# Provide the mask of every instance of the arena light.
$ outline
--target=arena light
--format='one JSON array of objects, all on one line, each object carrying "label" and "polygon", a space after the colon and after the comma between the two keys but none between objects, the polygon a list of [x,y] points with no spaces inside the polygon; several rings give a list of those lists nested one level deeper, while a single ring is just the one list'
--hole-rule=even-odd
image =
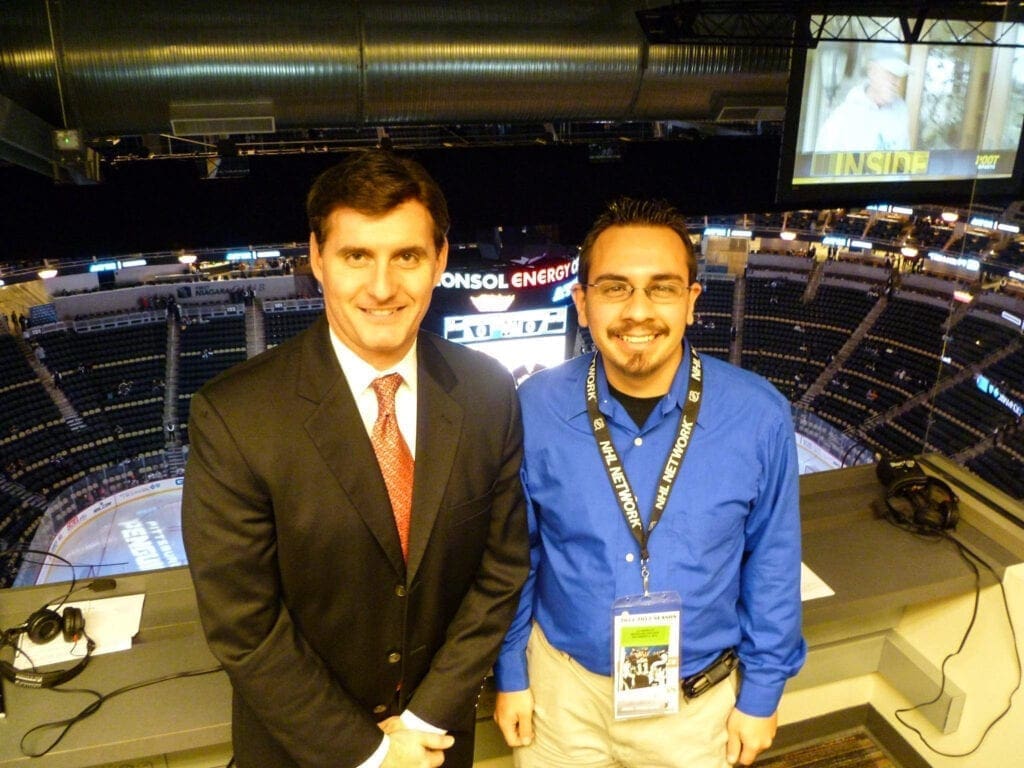
[{"label": "arena light", "polygon": [[796,233],[792,231],[786,230],[780,232],[780,239],[787,241],[792,241],[796,239]]},{"label": "arena light", "polygon": [[[952,266],[974,272],[979,272],[981,262],[977,259],[973,258],[949,256],[941,252],[933,251],[928,254],[928,259]],[[998,279],[995,283],[999,283]]]},{"label": "arena light", "polygon": [[905,245],[901,247],[900,251],[903,256],[910,258],[916,257],[918,253],[918,249],[914,246],[910,245]]},{"label": "arena light", "polygon": [[198,257],[194,254],[183,254],[178,257],[178,260],[181,264],[190,265],[195,263]]},{"label": "arena light", "polygon": [[942,211],[941,216],[942,220],[946,222],[951,224],[955,222],[959,219],[958,213],[954,211]]},{"label": "arena light", "polygon": [[54,278],[58,275],[58,270],[54,268],[50,267],[46,267],[46,268],[39,270],[37,274],[40,279],[46,280]]},{"label": "arena light", "polygon": [[507,310],[515,300],[515,294],[510,294],[487,293],[469,297],[470,301],[479,312],[503,312]]}]

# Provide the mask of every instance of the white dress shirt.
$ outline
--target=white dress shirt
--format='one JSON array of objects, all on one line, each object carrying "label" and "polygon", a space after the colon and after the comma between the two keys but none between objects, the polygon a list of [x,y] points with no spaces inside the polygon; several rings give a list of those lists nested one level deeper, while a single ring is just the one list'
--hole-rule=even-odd
[{"label": "white dress shirt", "polygon": [[[395,410],[399,429],[414,459],[416,450],[417,401],[417,346],[415,340],[409,351],[396,365],[381,371],[365,361],[349,348],[331,330],[330,335],[331,344],[343,373],[353,394],[362,420],[368,435],[372,435],[372,429],[378,415],[378,401],[371,383],[377,378],[393,373],[401,374],[403,380],[395,394]],[[446,732],[424,721],[409,710],[401,712],[400,718],[406,728],[434,733]],[[387,754],[390,744],[389,736],[384,735],[381,743],[373,754],[357,768],[380,768]]]}]

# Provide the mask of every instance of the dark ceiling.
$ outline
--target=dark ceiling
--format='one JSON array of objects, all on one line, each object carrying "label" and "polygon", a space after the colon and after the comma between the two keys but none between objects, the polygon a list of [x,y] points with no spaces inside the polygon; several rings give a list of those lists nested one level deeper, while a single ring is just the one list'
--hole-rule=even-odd
[{"label": "dark ceiling", "polygon": [[[495,224],[558,224],[567,238],[576,236],[607,197],[621,192],[666,196],[688,211],[704,213],[769,210],[773,205],[791,47],[759,45],[757,37],[729,46],[713,35],[681,44],[652,42],[636,16],[661,4],[615,0],[449,2],[216,0],[171,3],[148,0],[4,0],[0,24],[0,259],[115,253],[305,239],[302,199],[314,175],[354,147],[383,145],[414,154],[438,177],[450,198],[456,234]],[[717,0],[684,7],[719,8],[734,21],[733,34],[767,8],[784,29],[798,29],[791,15],[811,4]],[[853,6],[820,0],[814,6]]]},{"label": "dark ceiling", "polygon": [[[308,235],[303,208],[304,196],[314,175],[340,158],[337,154],[255,157],[244,178],[207,180],[188,161],[161,161],[118,166],[102,184],[88,186],[58,185],[31,171],[12,167],[1,171],[0,209],[5,217],[3,257],[16,258],[96,255],[304,240]],[[591,162],[586,145],[424,149],[411,153],[429,169],[446,192],[452,213],[454,238],[471,241],[477,229],[500,224],[557,224],[568,243],[579,237],[602,204],[616,194],[656,195],[671,199],[688,212],[706,213],[772,209],[778,150],[777,138],[709,137],[686,142],[635,143],[622,148],[620,161]]]}]

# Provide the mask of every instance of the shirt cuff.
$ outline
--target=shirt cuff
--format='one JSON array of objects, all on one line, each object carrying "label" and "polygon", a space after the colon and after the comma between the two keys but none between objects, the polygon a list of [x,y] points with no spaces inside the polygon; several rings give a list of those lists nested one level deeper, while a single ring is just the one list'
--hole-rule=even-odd
[{"label": "shirt cuff", "polygon": [[769,685],[759,684],[752,681],[748,678],[742,678],[736,708],[745,714],[757,717],[770,717],[777,709],[784,689],[785,683]]},{"label": "shirt cuff", "polygon": [[525,649],[504,651],[498,658],[494,666],[494,676],[496,689],[500,692],[509,692],[525,690],[529,688],[529,679]]},{"label": "shirt cuff", "polygon": [[423,720],[409,710],[406,710],[401,713],[399,718],[406,727],[411,730],[417,730],[435,734],[444,734],[448,731],[437,727]]},{"label": "shirt cuff", "polygon": [[388,736],[384,735],[381,743],[375,751],[369,758],[355,768],[380,768],[385,759],[390,746],[390,741]]}]

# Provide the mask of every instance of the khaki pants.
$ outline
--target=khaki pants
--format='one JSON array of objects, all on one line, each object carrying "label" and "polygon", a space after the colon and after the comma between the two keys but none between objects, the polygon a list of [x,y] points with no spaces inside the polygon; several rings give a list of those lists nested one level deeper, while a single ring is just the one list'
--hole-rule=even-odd
[{"label": "khaki pants", "polygon": [[517,768],[588,768],[595,766],[644,768],[729,768],[726,758],[726,721],[735,704],[736,674],[699,697],[687,702],[680,693],[680,712],[676,715],[617,721],[613,718],[613,684],[611,678],[590,672],[569,656],[551,646],[538,626],[534,624],[527,650],[528,668],[535,705],[533,717],[534,739],[532,745],[513,750],[514,763]]}]

